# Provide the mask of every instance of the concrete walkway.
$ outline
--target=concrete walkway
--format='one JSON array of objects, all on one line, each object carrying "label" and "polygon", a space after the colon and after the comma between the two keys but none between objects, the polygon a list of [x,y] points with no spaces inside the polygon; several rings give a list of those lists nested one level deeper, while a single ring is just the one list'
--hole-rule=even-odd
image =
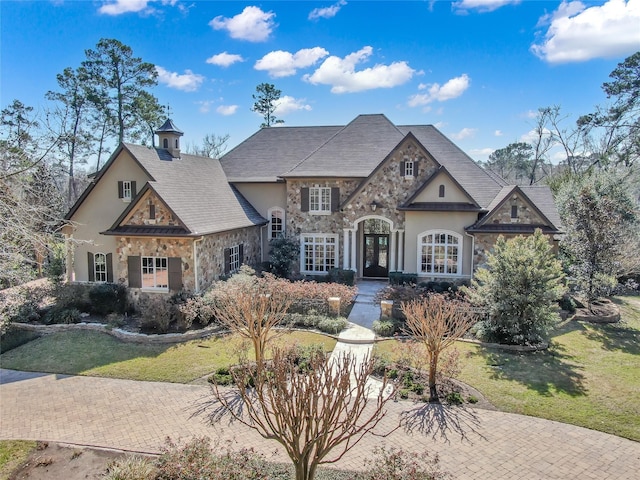
[{"label": "concrete walkway", "polygon": [[[400,448],[410,452],[427,452],[439,455],[441,468],[457,479],[494,479],[563,480],[567,479],[638,480],[640,468],[640,444],[635,442],[592,430],[542,419],[487,410],[419,404],[399,401],[387,403],[387,414],[374,432],[388,436],[367,436],[336,464],[337,468],[362,469],[374,448],[381,446]],[[158,453],[168,435],[174,440],[206,435],[223,446],[230,445],[234,448],[253,448],[271,460],[287,462],[288,458],[276,442],[265,440],[248,427],[222,419],[212,424],[203,408],[212,397],[209,387],[203,386],[18,372],[0,369],[0,439],[29,439]],[[369,282],[358,284],[360,293],[349,318],[351,323],[337,344],[335,354],[348,350],[361,357],[368,354],[374,337],[369,325],[380,316],[372,297],[380,286]]]}]

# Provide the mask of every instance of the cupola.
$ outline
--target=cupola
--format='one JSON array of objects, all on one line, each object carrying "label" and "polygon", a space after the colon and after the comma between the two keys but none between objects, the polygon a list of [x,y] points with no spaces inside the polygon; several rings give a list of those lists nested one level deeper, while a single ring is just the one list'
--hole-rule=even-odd
[{"label": "cupola", "polygon": [[172,120],[168,118],[162,126],[155,131],[159,138],[159,146],[169,152],[173,158],[180,158],[180,137],[184,135],[182,131],[176,127]]}]

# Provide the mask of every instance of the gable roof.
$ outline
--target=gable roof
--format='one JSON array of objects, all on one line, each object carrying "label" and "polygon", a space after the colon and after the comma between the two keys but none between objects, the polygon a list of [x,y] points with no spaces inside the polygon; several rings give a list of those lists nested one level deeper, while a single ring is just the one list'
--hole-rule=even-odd
[{"label": "gable roof", "polygon": [[99,173],[93,183],[65,217],[70,218],[121,152],[125,149],[150,178],[148,185],[144,187],[132,201],[119,220],[134,208],[137,202],[148,188],[152,188],[165,204],[171,209],[190,235],[201,235],[268,223],[239,192],[236,188],[229,184],[218,160],[201,156],[182,154],[180,159],[174,159],[166,149],[153,149],[138,145],[122,144]]},{"label": "gable roof", "polygon": [[396,126],[383,114],[368,114],[358,116],[346,126],[316,127],[279,127],[263,128],[221,158],[221,162],[230,182],[275,181],[279,178],[332,177],[368,178],[396,146],[410,133],[436,162],[444,166],[464,191],[468,193],[479,206],[486,207],[507,183],[478,165],[450,140],[431,125],[413,125]]},{"label": "gable roof", "polygon": [[[481,208],[477,203],[466,191],[460,184],[455,177],[453,177],[444,165],[440,165],[440,167],[428,178],[424,182],[416,191],[413,195],[407,199],[405,203],[399,209],[411,207],[412,204],[416,204],[415,200],[426,188],[430,184],[438,177],[443,175],[448,177],[460,190],[469,200],[469,205],[480,212]],[[450,205],[465,205],[458,202],[452,203]],[[436,202],[427,202],[431,204]]]},{"label": "gable roof", "polygon": [[263,128],[244,141],[221,157],[220,162],[230,182],[275,182],[284,173],[296,166],[299,162],[336,134],[343,127],[335,126],[303,127],[283,127],[275,127]]}]

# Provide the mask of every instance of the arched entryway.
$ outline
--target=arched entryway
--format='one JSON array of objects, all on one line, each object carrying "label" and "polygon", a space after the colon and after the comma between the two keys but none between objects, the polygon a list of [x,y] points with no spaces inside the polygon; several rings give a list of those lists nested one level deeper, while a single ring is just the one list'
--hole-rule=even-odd
[{"label": "arched entryway", "polygon": [[402,239],[404,231],[395,229],[392,221],[379,215],[368,215],[355,220],[352,228],[345,228],[343,242],[344,247],[343,268],[352,270],[356,272],[357,277],[376,278],[386,278],[391,271],[402,269],[403,244]]},{"label": "arched entryway", "polygon": [[380,218],[370,218],[361,222],[363,232],[362,255],[362,277],[377,278],[388,277],[389,273],[389,257],[390,251],[389,247],[390,231],[390,224],[386,221]]}]

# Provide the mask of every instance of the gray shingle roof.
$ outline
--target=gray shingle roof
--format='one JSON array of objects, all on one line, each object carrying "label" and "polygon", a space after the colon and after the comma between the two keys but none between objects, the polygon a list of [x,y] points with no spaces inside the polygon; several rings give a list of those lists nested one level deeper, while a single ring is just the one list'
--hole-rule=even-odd
[{"label": "gray shingle roof", "polygon": [[124,144],[125,148],[136,158],[153,179],[149,183],[166,204],[170,207],[192,234],[208,234],[255,225],[261,225],[267,222],[236,189],[228,183],[219,161],[206,157],[182,154],[180,159],[171,159],[171,155],[164,149],[150,149],[140,145]]},{"label": "gray shingle roof", "polygon": [[334,126],[321,126],[319,127],[277,127],[263,128],[223,156],[220,161],[223,168],[230,182],[264,181],[272,182],[294,167],[344,127]]}]

